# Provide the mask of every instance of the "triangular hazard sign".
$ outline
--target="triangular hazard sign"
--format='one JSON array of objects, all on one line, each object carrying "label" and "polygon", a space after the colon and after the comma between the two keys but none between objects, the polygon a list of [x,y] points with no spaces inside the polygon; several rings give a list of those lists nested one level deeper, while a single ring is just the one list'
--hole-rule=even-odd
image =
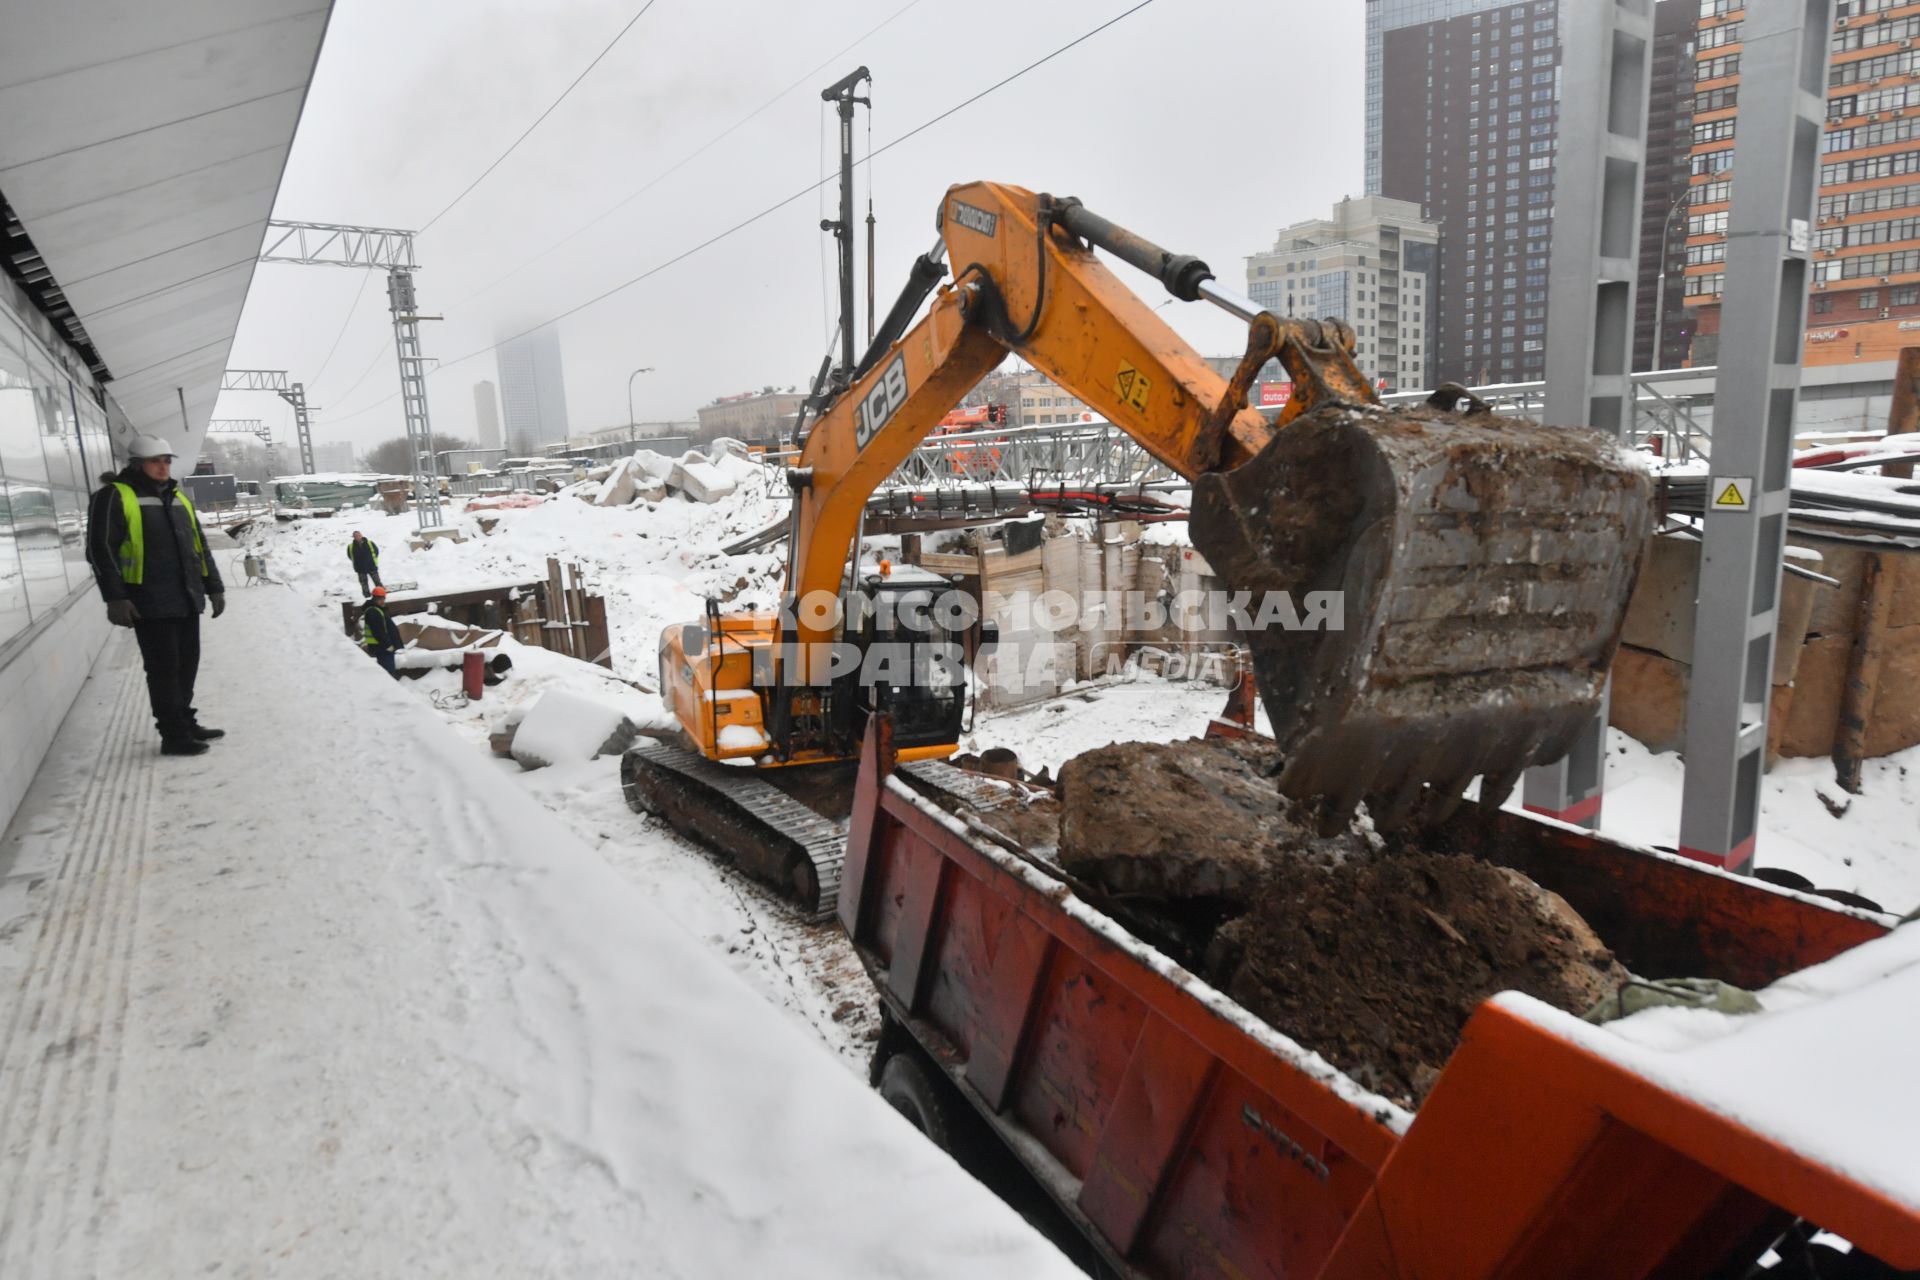
[{"label": "triangular hazard sign", "polygon": [[1725,507],[1746,507],[1747,501],[1736,482],[1729,481],[1715,500],[1715,505]]},{"label": "triangular hazard sign", "polygon": [[1123,399],[1130,395],[1134,379],[1138,371],[1131,368],[1124,368],[1118,373],[1116,384],[1118,392]]}]

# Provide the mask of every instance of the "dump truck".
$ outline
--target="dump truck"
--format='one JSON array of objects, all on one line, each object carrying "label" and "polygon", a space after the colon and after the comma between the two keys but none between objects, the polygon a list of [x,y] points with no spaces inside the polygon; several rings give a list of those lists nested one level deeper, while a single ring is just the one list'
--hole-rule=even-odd
[{"label": "dump truck", "polygon": [[[1763,1013],[1664,1009],[1599,1026],[1511,992],[1481,1003],[1417,1111],[1374,1092],[1182,967],[1067,884],[1055,866],[953,802],[978,783],[947,764],[898,760],[876,716],[859,763],[837,915],[872,980],[884,1013],[872,1080],[903,1114],[939,1141],[970,1128],[1025,1169],[1089,1249],[1095,1273],[1140,1280],[1174,1278],[1894,1276],[1920,1266],[1920,1125],[1912,1093],[1920,1072],[1920,926],[1509,812],[1468,803],[1426,834],[1449,850],[1520,871],[1576,908],[1637,976],[1704,979],[1765,993]],[[1815,1236],[1821,1228],[1853,1244],[1851,1255]]]}]

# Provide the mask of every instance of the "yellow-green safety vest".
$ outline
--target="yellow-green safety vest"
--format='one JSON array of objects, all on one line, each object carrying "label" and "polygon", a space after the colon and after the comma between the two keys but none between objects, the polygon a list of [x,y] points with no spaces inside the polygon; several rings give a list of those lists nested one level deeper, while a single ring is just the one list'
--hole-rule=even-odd
[{"label": "yellow-green safety vest", "polygon": [[368,604],[362,611],[361,621],[362,629],[361,646],[368,648],[377,648],[382,642],[382,638],[376,636],[369,620],[371,614],[377,610],[381,613],[384,619],[388,616],[383,606],[372,604]]},{"label": "yellow-green safety vest", "polygon": [[[127,529],[127,536],[118,549],[118,565],[122,582],[129,585],[140,585],[144,578],[144,522],[141,515],[137,496],[129,484],[116,481],[113,487],[118,491]],[[193,532],[195,550],[201,562],[202,577],[206,576],[206,552],[195,510],[184,490],[176,490],[175,496],[187,511]]]}]

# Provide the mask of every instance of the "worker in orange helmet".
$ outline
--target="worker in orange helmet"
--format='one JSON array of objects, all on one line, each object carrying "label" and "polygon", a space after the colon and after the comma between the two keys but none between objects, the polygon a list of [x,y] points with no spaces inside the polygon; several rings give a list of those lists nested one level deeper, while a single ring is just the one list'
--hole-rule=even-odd
[{"label": "worker in orange helmet", "polygon": [[376,586],[361,613],[362,645],[392,677],[399,679],[394,656],[402,646],[400,634],[389,613],[386,603],[387,591],[384,586]]}]

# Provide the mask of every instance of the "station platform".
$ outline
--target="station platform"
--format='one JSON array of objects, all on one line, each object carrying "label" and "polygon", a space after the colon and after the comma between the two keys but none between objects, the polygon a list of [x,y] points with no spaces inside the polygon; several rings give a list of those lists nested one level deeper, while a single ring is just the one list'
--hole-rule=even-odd
[{"label": "station platform", "polygon": [[161,757],[131,634],[114,633],[0,846],[0,1276],[27,1278],[236,1276],[597,1277],[1079,1275],[1062,1256],[660,911],[339,634],[337,622],[284,587],[232,588],[225,617],[202,620],[201,720],[228,733],[199,758]]}]

